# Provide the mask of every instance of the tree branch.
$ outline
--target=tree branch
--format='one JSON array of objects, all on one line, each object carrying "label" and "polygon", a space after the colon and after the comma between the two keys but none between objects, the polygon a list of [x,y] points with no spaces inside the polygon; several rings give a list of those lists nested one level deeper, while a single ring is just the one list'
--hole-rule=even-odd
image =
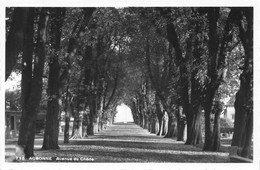
[{"label": "tree branch", "polygon": [[105,105],[104,110],[106,110],[109,106],[115,94],[117,87],[118,83],[119,71],[119,66],[118,64],[117,69],[115,81],[115,84],[111,95],[109,99],[107,104]]}]

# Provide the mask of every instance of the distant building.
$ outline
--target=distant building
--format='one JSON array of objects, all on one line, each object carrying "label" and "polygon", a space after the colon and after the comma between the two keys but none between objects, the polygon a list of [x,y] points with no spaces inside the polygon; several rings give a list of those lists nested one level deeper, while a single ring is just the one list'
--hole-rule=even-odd
[{"label": "distant building", "polygon": [[[6,137],[17,137],[19,133],[20,125],[20,121],[22,113],[21,111],[5,111],[5,131]],[[36,133],[38,133],[44,130],[45,123],[46,117],[46,111],[39,111],[36,118]]]},{"label": "distant building", "polygon": [[231,120],[233,123],[235,120],[235,109],[233,105],[225,105],[224,112],[224,114],[222,116],[223,118]]},{"label": "distant building", "polygon": [[224,114],[220,117],[227,119],[228,119],[232,121],[234,124],[235,118],[235,110],[234,106],[235,100],[235,95],[234,95],[230,97],[226,103],[224,109]]},{"label": "distant building", "polygon": [[17,136],[19,131],[20,125],[21,111],[6,111],[5,114],[5,129],[6,137],[15,136]]},{"label": "distant building", "polygon": [[235,110],[234,106],[235,96],[231,96],[233,97],[230,97],[227,101],[224,106],[223,114],[221,114],[220,119],[220,132],[224,134],[226,136],[228,134],[232,133],[234,129],[235,114]]}]

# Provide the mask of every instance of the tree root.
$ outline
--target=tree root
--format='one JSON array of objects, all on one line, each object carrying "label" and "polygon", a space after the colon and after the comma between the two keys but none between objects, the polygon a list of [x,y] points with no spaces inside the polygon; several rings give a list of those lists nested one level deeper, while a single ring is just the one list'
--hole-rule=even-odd
[{"label": "tree root", "polygon": [[76,129],[74,133],[74,135],[69,139],[82,139],[83,138],[82,135],[78,129]]}]

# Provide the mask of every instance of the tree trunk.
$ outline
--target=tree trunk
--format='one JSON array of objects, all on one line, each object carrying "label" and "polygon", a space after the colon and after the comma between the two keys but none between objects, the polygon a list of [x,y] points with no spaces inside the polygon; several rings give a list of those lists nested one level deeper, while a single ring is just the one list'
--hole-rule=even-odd
[{"label": "tree trunk", "polygon": [[212,143],[212,137],[213,137],[212,135],[213,131],[211,123],[211,118],[212,106],[214,95],[213,95],[210,100],[211,101],[206,102],[205,104],[206,106],[204,115],[205,119],[205,138],[203,150],[206,151],[210,151],[210,147]]},{"label": "tree trunk", "polygon": [[92,98],[90,100],[90,122],[87,129],[88,130],[88,134],[90,135],[94,135],[94,134],[98,133],[98,118],[97,111],[96,100]]},{"label": "tree trunk", "polygon": [[152,124],[151,126],[152,122],[151,119],[147,120],[149,121],[148,126],[148,132],[150,132],[151,133]]},{"label": "tree trunk", "polygon": [[185,118],[183,116],[183,109],[181,106],[177,109],[176,113],[177,123],[177,141],[184,141],[184,135],[185,131],[184,133],[185,127]]},{"label": "tree trunk", "polygon": [[157,127],[158,129],[157,135],[160,136],[161,132],[162,120],[162,116],[158,116],[157,126],[159,127]]},{"label": "tree trunk", "polygon": [[163,118],[162,117],[161,124],[159,130],[159,136],[160,136],[164,135],[164,127],[165,127]]},{"label": "tree trunk", "polygon": [[154,134],[156,134],[156,121],[157,120],[153,119],[149,122],[151,122],[150,125],[150,132]]},{"label": "tree trunk", "polygon": [[[93,123],[93,116],[91,112],[90,112],[88,125],[87,126],[87,133],[90,135],[94,135],[93,125],[92,121]],[[90,111],[91,111],[91,110],[90,109]]]},{"label": "tree trunk", "polygon": [[74,126],[73,133],[71,139],[82,139],[82,129],[83,119],[83,115],[80,114],[80,99],[79,94],[80,96],[80,90],[78,85],[78,90],[76,91],[78,91],[77,95],[76,108],[76,113],[74,115]]},{"label": "tree trunk", "polygon": [[[143,128],[146,129],[147,129],[147,118],[145,114],[144,115],[143,124],[144,122]],[[143,112],[144,112],[144,111],[143,110]]]},{"label": "tree trunk", "polygon": [[102,129],[103,131],[102,122],[102,121],[100,117],[97,118],[99,118],[98,121],[98,131],[99,133]]},{"label": "tree trunk", "polygon": [[155,134],[158,135],[159,135],[160,130],[160,126],[158,118],[157,117],[155,124]]},{"label": "tree trunk", "polygon": [[[243,70],[242,74],[240,76],[240,88],[236,95],[235,108],[235,115],[234,132],[232,141],[231,148],[237,148],[236,154],[240,156],[248,158],[252,158],[252,153],[251,149],[253,130],[253,8],[244,8],[243,10],[235,8],[237,16],[239,16],[237,22],[236,20],[240,32],[239,36],[242,42],[245,52],[245,58]],[[247,30],[244,30],[242,18],[244,17],[240,14],[244,12],[246,18],[247,24]]]},{"label": "tree trunk", "polygon": [[[20,127],[20,131],[24,131],[18,135],[20,140],[18,140],[18,145],[22,145],[25,144],[25,148],[24,150],[26,159],[33,156],[33,154],[35,131],[36,115],[38,106],[41,99],[42,87],[42,78],[46,54],[45,49],[45,45],[47,38],[47,25],[49,17],[47,13],[44,8],[43,8],[40,14],[40,18],[38,26],[38,34],[36,47],[34,69],[33,73],[33,77],[31,87],[31,91],[30,96],[28,100],[24,106],[23,111],[24,117],[28,116],[28,119],[24,119],[20,120],[26,122],[21,122],[21,124],[25,123],[25,128]],[[20,136],[21,135],[26,135],[24,136]]]},{"label": "tree trunk", "polygon": [[82,117],[78,116],[80,117],[73,118],[75,119],[75,127],[73,135],[70,139],[82,139],[83,137],[82,133],[83,134],[82,128],[83,128],[82,124],[83,122]]},{"label": "tree trunk", "polygon": [[93,106],[95,109],[94,108],[95,112],[93,112],[94,116],[93,117],[93,133],[96,134],[99,132],[100,114],[99,116],[98,105],[99,107],[98,99],[98,95],[95,91],[94,93],[94,97],[95,95],[94,100],[96,101],[92,102],[95,104]]},{"label": "tree trunk", "polygon": [[155,96],[155,100],[156,110],[155,109],[158,120],[158,125],[159,129],[158,127],[158,131],[157,135],[160,135],[161,133],[162,120],[163,114],[161,110],[160,104],[159,101],[160,103],[158,95]]},{"label": "tree trunk", "polygon": [[87,127],[88,126],[84,125],[82,127],[82,136],[83,138],[88,137],[87,131]]},{"label": "tree trunk", "polygon": [[27,118],[28,120],[28,116],[25,111],[25,107],[29,99],[31,93],[32,79],[32,59],[34,47],[33,39],[34,37],[34,8],[31,8],[29,12],[30,16],[28,20],[28,23],[25,34],[23,50],[22,67],[22,71],[21,90],[21,97],[22,115],[20,121],[21,122],[20,126],[18,142],[18,145],[26,145],[26,130],[28,123]]},{"label": "tree trunk", "polygon": [[70,119],[69,112],[68,114],[65,110],[65,121],[64,136],[64,143],[69,143],[69,131],[70,123]]},{"label": "tree trunk", "polygon": [[220,147],[220,115],[222,111],[222,107],[220,103],[220,101],[215,101],[214,108],[215,115],[214,116],[214,127],[212,137],[213,135],[212,140],[212,142],[210,150],[213,151],[219,151]]},{"label": "tree trunk", "polygon": [[59,149],[58,143],[59,131],[59,121],[60,105],[59,103],[61,99],[60,98],[60,92],[61,88],[60,83],[60,69],[61,67],[59,63],[59,53],[60,49],[61,33],[63,22],[65,14],[65,8],[55,8],[51,10],[52,23],[51,21],[51,34],[50,34],[52,46],[51,47],[54,52],[50,59],[49,67],[48,90],[47,92],[49,97],[47,109],[46,124],[43,144],[42,149],[48,150],[49,149]]},{"label": "tree trunk", "polygon": [[144,122],[143,124],[144,120],[141,108],[142,107],[138,106],[139,107],[138,111],[139,115],[139,126],[143,128]]},{"label": "tree trunk", "polygon": [[[99,107],[98,111],[98,115],[99,119],[98,124],[98,131],[101,132],[99,131],[103,130],[103,126],[104,114],[105,114],[103,109],[104,107],[103,103],[104,101],[104,95],[102,92],[99,97],[100,98],[100,102],[98,104],[98,109]],[[103,92],[103,89],[102,90]]]},{"label": "tree trunk", "polygon": [[[12,71],[14,66],[16,65],[17,59],[19,54],[23,49],[24,38],[26,38],[26,36],[24,36],[26,29],[28,30],[27,25],[31,25],[31,21],[28,21],[29,16],[31,19],[32,15],[29,14],[29,12],[30,8],[26,8],[22,7],[18,7],[14,9],[13,17],[11,27],[9,32],[8,35],[6,43],[6,67],[5,80],[7,80],[10,75]],[[31,8],[31,9],[35,9],[33,8]]]},{"label": "tree trunk", "polygon": [[211,124],[211,116],[213,108],[213,103],[216,92],[218,90],[220,83],[222,79],[220,79],[221,77],[219,76],[221,72],[218,69],[219,66],[223,67],[225,63],[220,63],[220,58],[225,58],[225,56],[218,56],[219,42],[217,29],[219,14],[219,8],[210,8],[208,9],[209,31],[209,40],[208,44],[209,52],[208,64],[207,75],[209,79],[207,83],[207,87],[205,101],[204,110],[205,108],[205,141],[203,149],[205,151],[210,151],[211,149],[212,142],[213,136],[212,137],[213,130]]},{"label": "tree trunk", "polygon": [[[37,109],[33,107],[29,107],[27,111],[28,115],[28,130],[26,136],[27,134],[27,139],[25,149],[24,147],[25,158],[29,158],[34,156],[34,142],[35,138],[36,124],[36,119]],[[40,99],[39,100],[40,102]]]},{"label": "tree trunk", "polygon": [[98,131],[99,117],[97,115],[93,117],[93,126],[92,124],[93,128],[93,134],[96,134],[100,131]]},{"label": "tree trunk", "polygon": [[168,113],[167,111],[169,119],[168,124],[168,132],[165,136],[165,138],[172,138],[176,136],[177,132],[177,123],[176,119],[173,114],[174,113]]},{"label": "tree trunk", "polygon": [[150,122],[148,118],[148,114],[146,117],[145,115],[145,129],[149,130],[150,124]]},{"label": "tree trunk", "polygon": [[72,128],[71,139],[74,135],[77,124],[77,121],[74,115],[73,126]]},{"label": "tree trunk", "polygon": [[156,115],[153,109],[151,109],[150,112],[151,115],[149,119],[150,119],[150,133],[156,134]]},{"label": "tree trunk", "polygon": [[[137,119],[136,112],[134,106],[135,108],[134,103],[132,100],[130,107],[131,111],[131,112],[133,116],[133,120],[136,125],[137,123]],[[112,118],[113,120],[113,115]]]},{"label": "tree trunk", "polygon": [[[44,138],[42,149],[44,150],[53,149],[59,149],[58,143],[59,129],[59,118],[58,120],[60,110],[59,105],[58,97],[54,98],[52,98],[51,101],[48,101],[48,105],[46,119],[46,124]],[[55,95],[57,95],[57,93],[55,94],[51,93],[50,96]]]},{"label": "tree trunk", "polygon": [[[231,145],[231,147],[237,147],[237,155],[238,155],[249,158],[250,156],[250,150],[252,138],[253,116],[252,112],[251,110],[250,112],[248,108],[246,108],[246,104],[248,104],[248,99],[249,97],[248,92],[249,90],[247,82],[242,82],[246,80],[245,76],[243,79],[241,78],[241,84],[240,88],[236,95],[235,108],[235,117],[234,130],[233,137]],[[247,81],[248,80],[251,79],[247,77]],[[245,75],[241,75],[242,78]]]},{"label": "tree trunk", "polygon": [[169,120],[168,115],[165,110],[165,117],[164,121],[165,119],[164,130],[164,137],[168,132],[168,127],[169,129],[168,124]]},{"label": "tree trunk", "polygon": [[[209,24],[209,38],[208,45],[209,53],[207,75],[208,79],[204,105],[205,111],[205,142],[203,150],[211,151],[212,147],[211,146],[214,138],[212,134],[213,130],[210,122],[213,103],[216,92],[224,78],[225,74],[224,75],[225,70],[226,60],[227,53],[229,49],[226,47],[228,47],[233,34],[230,34],[230,30],[234,27],[230,24],[240,16],[235,14],[233,8],[229,14],[225,26],[223,35],[220,36],[218,33],[218,21],[220,14],[219,15],[220,7],[215,8],[208,8],[207,13]],[[221,43],[219,37],[222,36]]]},{"label": "tree trunk", "polygon": [[201,46],[199,45],[202,43],[200,37],[197,36],[202,33],[203,30],[201,24],[196,24],[195,27],[194,31],[192,35],[194,41],[192,54],[193,56],[192,66],[193,64],[195,67],[191,69],[191,75],[190,79],[191,83],[191,100],[189,108],[190,114],[190,122],[187,122],[188,125],[191,121],[191,126],[187,131],[187,139],[185,144],[189,145],[193,145],[200,144],[202,141],[202,132],[201,127],[202,121],[201,123],[202,110],[201,105],[202,97],[201,97],[203,92],[202,90],[201,83],[200,83],[198,78],[197,77],[198,73],[203,69],[198,66],[203,62],[202,58],[203,54],[203,50]]},{"label": "tree trunk", "polygon": [[201,106],[195,106],[197,107],[193,107],[193,111],[192,111],[194,116],[193,119],[193,121],[191,129],[189,134],[187,134],[187,140],[185,144],[189,145],[193,145],[200,144],[202,141],[202,132],[201,127],[202,121],[201,123],[202,110]]},{"label": "tree trunk", "polygon": [[70,108],[71,102],[69,102],[69,86],[67,86],[66,94],[65,103],[64,109],[65,115],[65,121],[64,136],[64,143],[69,143],[69,136],[70,120],[70,116],[69,109],[71,112],[71,106]]},{"label": "tree trunk", "polygon": [[[185,59],[182,55],[181,47],[180,46],[180,42],[178,38],[177,31],[176,33],[174,23],[170,22],[168,23],[167,24],[167,38],[170,43],[174,47],[176,55],[176,62],[177,66],[179,66],[180,77],[179,82],[180,80],[181,89],[180,87],[181,104],[183,108],[183,111],[186,116],[187,128],[187,135],[191,128],[192,121],[191,117],[191,113],[189,111],[190,104],[189,99],[190,95],[189,94],[190,85],[189,70],[187,62],[188,62],[191,55],[192,49],[192,40],[191,35],[187,40],[187,49]],[[186,127],[182,124],[185,122],[181,122],[177,117],[177,140],[183,140],[183,136],[184,132],[183,131],[183,127]],[[168,18],[168,15],[162,11],[161,10],[161,14],[166,18]]]},{"label": "tree trunk", "polygon": [[[192,33],[189,38],[187,38],[186,42],[187,46],[185,59],[181,59],[180,68],[180,72],[181,78],[180,76],[181,88],[181,99],[184,114],[182,113],[180,121],[181,138],[180,138],[183,142],[184,140],[184,136],[186,139],[186,137],[182,131],[183,130],[184,131],[186,126],[186,130],[185,134],[189,134],[190,133],[192,129],[192,125],[194,117],[194,116],[191,109],[191,102],[190,100],[191,96],[190,91],[192,91],[191,86],[192,88],[190,70],[188,66],[192,56],[193,40],[193,38]],[[186,116],[184,119],[184,115]],[[183,137],[182,135],[183,133]]]},{"label": "tree trunk", "polygon": [[162,121],[160,129],[160,136],[165,136],[167,134],[168,130],[168,118],[166,114],[166,111],[162,111],[164,112],[162,119]]}]

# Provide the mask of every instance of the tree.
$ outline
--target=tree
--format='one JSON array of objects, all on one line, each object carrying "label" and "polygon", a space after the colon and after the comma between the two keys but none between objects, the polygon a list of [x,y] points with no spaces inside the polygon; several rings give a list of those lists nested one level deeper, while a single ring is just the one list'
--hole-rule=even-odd
[{"label": "tree", "polygon": [[[119,57],[121,54],[122,49],[119,43],[123,43],[125,37],[124,33],[119,31],[119,30],[124,28],[118,28],[118,21],[123,19],[119,15],[118,11],[113,8],[99,8],[96,12],[91,23],[89,27],[90,34],[87,34],[83,37],[86,39],[82,41],[82,48],[81,55],[83,56],[83,60],[84,66],[82,66],[84,73],[84,83],[86,102],[89,108],[90,112],[89,116],[90,120],[88,128],[88,133],[92,135],[96,133],[102,129],[102,122],[105,116],[105,112],[109,107],[117,89],[118,80],[120,68],[120,63],[121,61]],[[116,71],[112,70],[116,69]]]},{"label": "tree", "polygon": [[[48,74],[48,87],[47,92],[48,112],[43,145],[43,149],[58,149],[59,121],[59,114],[63,109],[65,113],[65,121],[64,142],[69,143],[69,129],[70,115],[74,117],[72,139],[82,138],[84,133],[83,125],[88,126],[87,133],[92,136],[104,128],[107,122],[113,122],[117,104],[126,103],[131,108],[135,123],[153,133],[185,141],[185,127],[187,123],[187,137],[186,144],[198,144],[202,142],[202,110],[205,109],[205,127],[206,133],[204,150],[218,150],[220,145],[219,119],[223,106],[222,100],[231,90],[234,94],[237,85],[236,76],[240,73],[237,66],[230,65],[240,62],[241,54],[244,55],[240,89],[237,94],[236,107],[237,112],[234,138],[232,145],[237,148],[239,154],[248,156],[252,130],[251,102],[252,96],[252,29],[252,22],[250,10],[246,8],[216,8],[68,8],[29,8],[27,16],[23,18],[22,26],[16,31],[21,33],[15,53],[8,55],[13,57],[22,54],[22,89],[21,106],[23,111],[22,122],[19,137],[19,144],[26,145],[27,157],[33,154],[34,127],[35,117],[41,98],[46,92],[42,93],[42,74]],[[48,40],[46,38],[48,15],[46,11],[50,11],[50,32]],[[6,29],[10,29],[8,37],[12,35],[13,26],[8,24]],[[35,28],[39,29],[35,38]],[[49,58],[45,64],[45,54]],[[242,109],[245,114],[240,113],[238,109]],[[230,63],[226,63],[230,60],[238,60]],[[15,17],[12,22],[17,24]],[[25,16],[24,9],[20,11]],[[14,12],[17,17],[17,13],[16,7]],[[237,55],[239,59],[233,57]]]},{"label": "tree", "polygon": [[[203,150],[211,150],[215,151],[219,149],[219,142],[215,141],[219,139],[219,117],[220,111],[215,111],[214,128],[214,132],[211,125],[211,116],[214,106],[214,98],[215,100],[215,105],[219,110],[219,100],[218,102],[219,97],[216,97],[217,90],[218,90],[221,83],[225,77],[226,68],[226,60],[228,45],[232,40],[233,35],[231,22],[234,16],[233,11],[230,11],[226,20],[223,31],[218,31],[219,18],[221,14],[220,8],[208,8],[207,10],[209,26],[209,34],[208,32],[209,38],[208,47],[209,53],[207,75],[207,81],[206,85],[204,109],[205,109],[205,141]],[[219,32],[223,34],[219,34]]]},{"label": "tree", "polygon": [[63,103],[64,103],[65,121],[64,137],[64,143],[69,143],[69,130],[70,116],[72,111],[71,107],[72,108],[71,104],[72,106],[73,97],[69,89],[69,85],[67,85],[67,89],[66,90],[64,98],[65,97],[64,101],[65,100]]},{"label": "tree", "polygon": [[28,18],[30,17],[29,12],[29,8],[15,8],[13,13],[13,17],[10,30],[8,34],[7,40],[6,43],[6,69],[5,80],[7,80],[10,75],[12,71],[14,66],[16,65],[17,59],[20,53],[23,49],[24,38],[26,38],[25,33],[26,29],[28,22]]},{"label": "tree", "polygon": [[[22,107],[23,111],[22,113],[20,130],[19,134],[18,145],[24,146],[24,152],[26,158],[33,156],[34,141],[35,135],[35,125],[37,109],[39,105],[41,99],[42,89],[42,78],[46,53],[46,48],[45,48],[47,40],[47,26],[49,17],[48,13],[46,9],[42,8],[40,13],[40,17],[38,25],[37,41],[34,58],[33,68],[33,72],[27,71],[29,72],[23,72],[22,83]],[[32,17],[28,25],[28,33],[33,34],[32,30],[34,22],[34,7],[29,10],[31,11],[30,16]],[[25,53],[23,57],[27,61],[32,59],[32,53]],[[28,64],[33,62],[31,62],[27,63],[24,63],[24,66],[29,68],[27,70],[31,70],[32,65]],[[30,87],[26,93],[24,93],[25,84]],[[30,84],[24,82],[28,77],[29,81],[31,78]],[[31,49],[31,46],[24,46]],[[32,38],[32,35],[27,35]],[[27,68],[23,68],[26,70]]]},{"label": "tree", "polygon": [[[61,59],[63,54],[61,48],[62,27],[64,23],[65,12],[66,8],[54,8],[52,12],[52,17],[51,28],[52,32],[51,39],[51,46],[50,50],[51,56],[50,60],[49,83],[48,91],[49,93],[48,109],[47,116],[44,141],[42,149],[55,149],[59,148],[58,144],[59,124],[59,120],[60,106],[62,90],[68,88],[64,86],[69,84],[69,71],[71,66],[70,62],[71,58],[75,55],[75,52],[77,48],[77,42],[80,37],[80,34],[85,31],[84,28],[88,23],[93,12],[94,12],[95,8],[86,8],[82,11],[84,11],[84,19],[78,20],[74,27],[72,32],[72,36],[69,41],[68,50],[68,54],[65,54],[64,60],[65,60],[64,64],[61,64]],[[67,112],[66,117],[67,127],[68,125],[68,114]],[[68,141],[68,135],[65,135],[65,141]],[[67,131],[64,132],[67,134]],[[65,129],[68,130],[68,128]]]},{"label": "tree", "polygon": [[[163,110],[162,113],[167,114],[167,117],[164,115],[159,116],[160,114],[158,116],[159,121],[163,121],[159,123],[161,128],[160,129],[163,129],[162,124],[166,129],[167,127],[167,132],[164,137],[168,137],[172,138],[175,133],[177,127],[176,126],[176,118],[174,114],[174,106],[176,102],[177,96],[176,92],[174,89],[174,84],[176,84],[176,72],[175,68],[176,68],[173,57],[172,56],[171,46],[169,45],[167,50],[166,44],[164,40],[157,40],[158,44],[156,42],[153,49],[157,50],[153,52],[152,50],[153,54],[151,54],[149,44],[147,44],[146,51],[147,71],[151,80],[151,82],[155,89],[158,96],[161,101],[163,107],[160,107],[159,107],[157,103],[158,110],[160,108]],[[152,60],[150,55],[154,55],[157,59],[154,60],[156,61],[150,61]],[[166,118],[170,121],[168,121],[164,122]],[[164,119],[160,120],[162,116]],[[161,130],[159,131],[162,132]]]},{"label": "tree", "polygon": [[179,75],[180,73],[179,81],[181,86],[180,90],[181,102],[181,106],[183,107],[183,111],[186,116],[187,124],[187,134],[190,134],[191,126],[193,121],[191,116],[190,107],[189,95],[190,87],[190,79],[188,63],[191,56],[191,35],[190,38],[187,38],[187,47],[186,56],[183,56],[182,52],[180,39],[178,37],[175,26],[173,20],[173,18],[171,18],[171,12],[172,12],[170,8],[165,8],[167,9],[160,8],[162,9],[158,9],[163,17],[167,20],[166,26],[167,34],[167,38],[169,42],[173,47],[175,51],[176,60],[176,64],[179,68]]},{"label": "tree", "polygon": [[72,114],[74,118],[72,134],[70,139],[82,139],[83,137],[83,115],[82,111],[83,111],[85,107],[83,106],[82,105],[82,96],[84,95],[81,95],[82,91],[82,84],[80,79],[78,85],[77,83],[76,95],[75,100],[72,105],[71,109],[73,114]]},{"label": "tree", "polygon": [[20,105],[21,101],[20,103],[21,98],[20,100],[21,96],[21,92],[20,90],[10,91],[6,90],[5,93],[5,110],[16,111],[17,111],[21,110],[21,103]]},{"label": "tree", "polygon": [[61,94],[60,75],[60,66],[61,68],[59,61],[60,54],[60,50],[61,32],[65,14],[65,8],[52,8],[50,11],[50,45],[51,43],[50,50],[49,68],[48,87],[48,104],[46,120],[46,124],[42,149],[59,149],[58,143],[59,127],[59,118],[61,98],[60,99]]},{"label": "tree", "polygon": [[234,12],[236,17],[235,22],[239,29],[239,37],[243,45],[244,51],[245,51],[244,64],[242,68],[243,72],[240,76],[240,88],[236,95],[235,108],[235,118],[234,133],[231,145],[233,151],[235,152],[233,154],[248,158],[251,156],[251,148],[253,129],[253,8],[231,8]]}]

